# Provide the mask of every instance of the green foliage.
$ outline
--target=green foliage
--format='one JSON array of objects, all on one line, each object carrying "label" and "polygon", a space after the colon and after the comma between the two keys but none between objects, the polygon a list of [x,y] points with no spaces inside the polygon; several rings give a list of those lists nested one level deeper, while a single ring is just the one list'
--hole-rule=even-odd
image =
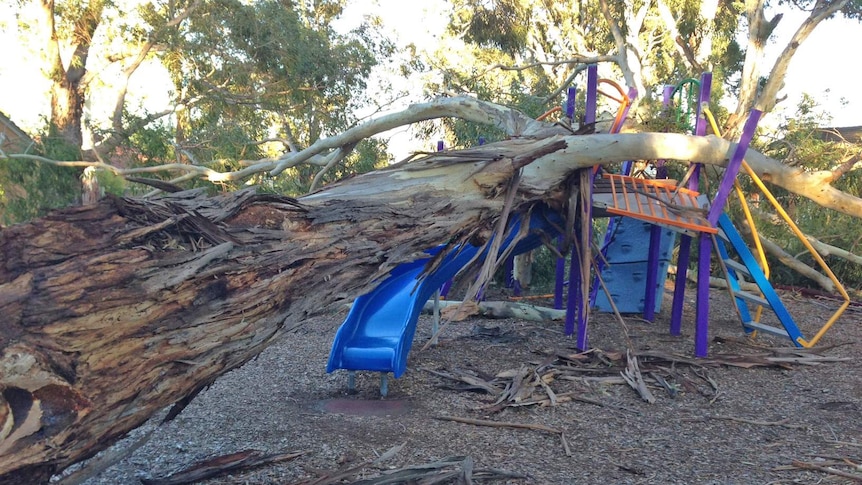
[{"label": "green foliage", "polygon": [[[81,186],[79,181],[80,169],[59,166],[27,159],[0,159],[0,224],[7,225],[23,222],[46,214],[49,210],[67,206],[80,200]],[[79,153],[76,147],[70,146],[60,138],[45,136],[43,144],[34,153],[55,160],[77,160]]]},{"label": "green foliage", "polygon": [[322,136],[341,131],[354,122],[350,112],[361,100],[367,77],[378,58],[389,54],[391,46],[365,27],[345,36],[336,34],[330,24],[341,12],[342,2],[325,1],[308,4],[302,2],[263,0],[250,3],[233,0],[209,0],[191,17],[187,27],[171,39],[164,64],[171,70],[177,91],[197,100],[192,109],[178,117],[179,143],[193,154],[198,164],[221,159],[252,159],[268,155],[254,142],[273,136],[291,140],[299,146],[308,146]]}]

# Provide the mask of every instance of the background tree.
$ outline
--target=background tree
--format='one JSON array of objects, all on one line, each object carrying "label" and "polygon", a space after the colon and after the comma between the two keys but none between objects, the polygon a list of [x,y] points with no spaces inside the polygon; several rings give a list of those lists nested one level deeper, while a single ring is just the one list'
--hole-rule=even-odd
[{"label": "background tree", "polygon": [[[42,70],[50,81],[51,110],[46,131],[39,140],[67,146],[61,159],[53,149],[49,157],[60,160],[110,161],[122,168],[160,165],[171,162],[228,171],[241,167],[243,158],[253,160],[302,149],[325,135],[335,134],[356,122],[355,110],[363,104],[367,78],[378,60],[391,52],[392,46],[366,24],[349,33],[337,33],[332,25],[342,12],[344,1],[299,2],[208,0],[132,2],[131,7],[99,0],[45,0],[34,13],[26,2],[17,4],[22,32],[38,31],[39,35],[28,37],[35,51],[44,51]],[[169,107],[130,106],[129,83],[146,63],[165,67],[174,86]],[[363,142],[360,150],[345,151],[339,159],[324,162],[340,167],[330,177],[368,170],[388,160],[383,142]],[[273,190],[307,190],[315,175],[289,174],[267,181]],[[66,181],[60,185],[70,190],[57,205],[64,205],[75,198],[74,185],[80,170],[61,170]],[[3,209],[6,222],[33,216],[33,211],[15,212],[15,202]],[[113,108],[106,118],[99,118],[95,104],[113,95]],[[26,179],[13,165],[9,181]],[[33,153],[48,156],[48,148],[42,147]],[[36,194],[36,187],[25,186],[23,192]],[[93,145],[85,142],[91,132]]]}]

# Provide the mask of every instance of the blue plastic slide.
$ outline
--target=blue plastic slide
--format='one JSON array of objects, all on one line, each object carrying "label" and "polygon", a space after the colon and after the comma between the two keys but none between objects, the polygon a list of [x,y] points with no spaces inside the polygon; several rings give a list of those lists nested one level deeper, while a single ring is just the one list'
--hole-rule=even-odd
[{"label": "blue plastic slide", "polygon": [[[459,249],[451,249],[439,267],[435,271],[420,278],[427,263],[442,247],[428,251],[429,257],[400,265],[392,270],[389,277],[373,290],[355,300],[351,309],[336,335],[327,367],[327,373],[338,369],[392,372],[397,379],[405,372],[407,357],[411,348],[419,315],[426,301],[447,281],[454,277],[478,252],[479,248],[469,245]],[[543,230],[553,238],[557,233],[545,217],[550,217],[558,224],[560,219],[554,214],[543,213],[532,216],[530,224],[531,234],[514,247],[515,254],[533,249],[541,244],[542,240],[536,230]],[[510,244],[519,227],[519,222],[513,222],[503,248]]]}]

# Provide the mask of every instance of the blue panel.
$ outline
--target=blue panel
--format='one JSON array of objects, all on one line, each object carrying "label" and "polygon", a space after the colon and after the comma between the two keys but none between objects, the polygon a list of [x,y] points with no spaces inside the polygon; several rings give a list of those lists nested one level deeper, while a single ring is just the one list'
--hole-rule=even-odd
[{"label": "blue panel", "polygon": [[[605,258],[610,264],[602,268],[602,277],[620,313],[640,313],[644,311],[649,253],[650,234],[653,224],[629,217],[617,217],[609,227],[612,232],[605,249]],[[673,249],[676,243],[677,233],[663,227],[659,247],[659,263],[657,271],[655,299],[655,310],[659,312],[664,295],[663,287]],[[603,289],[599,285],[594,302],[594,307],[601,312],[612,312],[613,310]]]},{"label": "blue panel", "polygon": [[[610,264],[648,261],[650,232],[653,225],[647,222],[627,217],[618,217],[612,227],[612,233],[605,250],[605,258]],[[669,261],[676,241],[676,232],[663,227],[661,238],[659,261]]]},{"label": "blue panel", "polygon": [[[618,263],[605,267],[602,272],[602,277],[620,313],[642,313],[644,309],[644,304],[648,266],[647,260],[628,263]],[[660,310],[664,294],[664,284],[669,263],[666,259],[659,262],[658,275],[656,282],[655,305],[656,312]],[[604,290],[600,288],[595,298],[595,308],[602,312],[613,312],[612,308]]]}]

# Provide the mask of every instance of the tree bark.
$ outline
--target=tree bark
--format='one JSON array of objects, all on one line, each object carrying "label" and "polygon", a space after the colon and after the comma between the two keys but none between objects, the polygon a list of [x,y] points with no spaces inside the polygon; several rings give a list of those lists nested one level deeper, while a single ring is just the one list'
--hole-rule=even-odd
[{"label": "tree bark", "polygon": [[73,146],[80,149],[83,143],[82,122],[86,87],[87,61],[90,49],[90,43],[101,20],[104,4],[103,0],[90,0],[82,10],[81,15],[77,18],[71,35],[74,48],[68,63],[68,68],[64,66],[60,54],[60,47],[54,19],[55,13],[54,0],[42,0],[41,3],[47,34],[45,53],[48,57],[49,69],[48,78],[52,81],[51,96],[51,124],[53,129]]},{"label": "tree bark", "polygon": [[[678,159],[723,165],[736,145],[714,137],[639,134],[631,135],[551,136],[539,139],[520,138],[461,151],[445,152],[350,179],[298,200],[256,193],[253,189],[208,198],[200,191],[179,192],[153,201],[111,197],[94,206],[65,209],[33,222],[0,230],[0,313],[5,317],[0,326],[0,483],[39,483],[72,464],[94,455],[165,407],[177,403],[178,410],[218,376],[248,361],[289,328],[373,288],[394,266],[424,256],[424,250],[443,244],[483,244],[496,229],[511,187],[517,187],[512,199],[513,217],[519,217],[539,206],[566,214],[577,168],[632,159]],[[771,160],[749,151],[749,162],[760,174],[774,170]],[[859,198],[851,198],[844,208],[858,211]]]}]

